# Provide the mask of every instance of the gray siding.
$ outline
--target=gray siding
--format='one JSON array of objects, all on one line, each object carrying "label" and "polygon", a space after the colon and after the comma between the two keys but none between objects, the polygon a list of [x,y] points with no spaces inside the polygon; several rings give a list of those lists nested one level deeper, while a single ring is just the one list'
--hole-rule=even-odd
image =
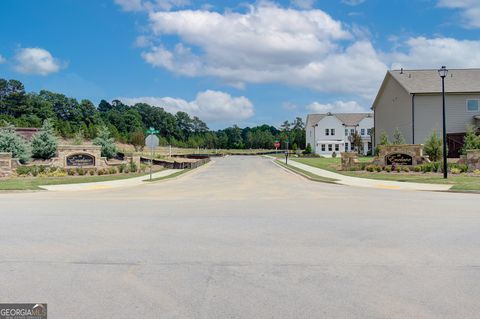
[{"label": "gray siding", "polygon": [[[440,136],[443,130],[442,115],[442,98],[440,94],[434,95],[416,95],[415,100],[415,135],[416,143],[423,143],[435,129]],[[466,107],[466,99],[480,99],[480,95],[446,94],[446,111],[447,133],[459,133],[466,132],[467,126],[475,124],[473,116],[480,115],[480,113],[467,112]]]},{"label": "gray siding", "polygon": [[391,141],[393,138],[393,134],[396,128],[400,130],[404,136],[407,143],[412,143],[412,122],[411,101],[411,97],[399,83],[390,76],[387,76],[384,90],[379,97],[375,106],[375,144],[378,144],[381,134],[386,131]]}]

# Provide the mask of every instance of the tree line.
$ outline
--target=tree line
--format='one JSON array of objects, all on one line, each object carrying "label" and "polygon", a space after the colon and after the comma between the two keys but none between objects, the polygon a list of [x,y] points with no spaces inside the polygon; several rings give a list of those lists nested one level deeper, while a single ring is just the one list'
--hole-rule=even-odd
[{"label": "tree line", "polygon": [[241,128],[236,125],[216,131],[209,129],[206,123],[199,118],[180,111],[174,114],[167,112],[162,108],[143,103],[128,106],[118,99],[110,102],[103,100],[96,106],[89,99],[78,100],[60,93],[43,90],[39,92],[26,92],[23,83],[17,80],[0,79],[0,123],[9,123],[17,127],[41,127],[46,119],[51,120],[56,133],[65,138],[76,138],[80,135],[88,139],[95,139],[100,129],[106,126],[117,141],[141,146],[146,128],[153,127],[160,131],[159,136],[161,145],[170,145],[178,147],[232,149],[273,149],[275,140],[281,142],[283,148],[288,140],[290,148],[305,148],[305,126],[302,118],[297,118],[292,122],[286,121],[278,128],[266,124],[258,126]]}]

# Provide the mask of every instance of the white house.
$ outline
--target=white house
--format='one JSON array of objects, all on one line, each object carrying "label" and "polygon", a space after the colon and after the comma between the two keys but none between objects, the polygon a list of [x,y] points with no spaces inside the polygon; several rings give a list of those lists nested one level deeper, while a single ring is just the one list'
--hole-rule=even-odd
[{"label": "white house", "polygon": [[[375,143],[378,143],[381,135],[386,132],[391,141],[395,129],[401,131],[407,143],[416,144],[422,144],[435,131],[440,137],[443,130],[442,101],[442,91],[441,80],[437,70],[401,70],[388,71],[372,106],[375,116]],[[459,157],[459,151],[463,145],[463,138],[469,126],[476,127],[480,132],[480,69],[450,69],[445,80],[446,104],[446,128],[449,157]]]},{"label": "white house", "polygon": [[340,113],[336,114],[330,113],[325,114],[308,114],[306,122],[306,143],[311,145],[312,152],[326,157],[331,157],[334,152],[339,156],[341,152],[350,151],[354,151],[354,147],[351,140],[354,133],[356,132],[362,137],[362,146],[360,150],[365,155],[372,151],[372,135],[374,122],[373,117],[373,113]]}]

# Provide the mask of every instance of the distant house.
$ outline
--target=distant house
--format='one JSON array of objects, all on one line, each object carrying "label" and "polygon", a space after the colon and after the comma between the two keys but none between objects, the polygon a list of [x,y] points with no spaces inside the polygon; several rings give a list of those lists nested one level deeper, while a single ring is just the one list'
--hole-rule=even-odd
[{"label": "distant house", "polygon": [[306,122],[306,143],[311,145],[313,153],[328,157],[332,156],[334,152],[338,155],[342,152],[349,151],[353,151],[354,147],[351,142],[351,136],[356,132],[362,137],[362,146],[360,150],[363,154],[368,154],[372,149],[373,113],[328,113],[326,114],[308,114]]},{"label": "distant house", "polygon": [[[426,139],[435,129],[440,137],[443,129],[442,110],[441,79],[438,74],[437,70],[394,70],[387,73],[372,107],[375,114],[375,145],[379,142],[380,136],[384,131],[392,140],[394,131],[397,127],[403,134],[407,143],[416,144],[424,143]],[[455,69],[450,71],[445,79],[446,101],[446,121],[447,139],[450,157],[457,157],[459,150],[463,144],[463,138],[469,124],[480,129],[480,69]]]}]

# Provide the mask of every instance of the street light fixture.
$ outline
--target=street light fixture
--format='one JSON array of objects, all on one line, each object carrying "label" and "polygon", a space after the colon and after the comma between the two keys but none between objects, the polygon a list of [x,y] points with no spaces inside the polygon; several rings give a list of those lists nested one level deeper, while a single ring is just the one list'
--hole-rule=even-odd
[{"label": "street light fixture", "polygon": [[442,66],[438,71],[438,73],[442,80],[442,102],[443,110],[442,108],[443,114],[443,171],[444,179],[448,179],[448,172],[447,153],[447,149],[446,128],[446,122],[445,89],[445,77],[446,77],[448,73],[448,69],[444,66]]}]

